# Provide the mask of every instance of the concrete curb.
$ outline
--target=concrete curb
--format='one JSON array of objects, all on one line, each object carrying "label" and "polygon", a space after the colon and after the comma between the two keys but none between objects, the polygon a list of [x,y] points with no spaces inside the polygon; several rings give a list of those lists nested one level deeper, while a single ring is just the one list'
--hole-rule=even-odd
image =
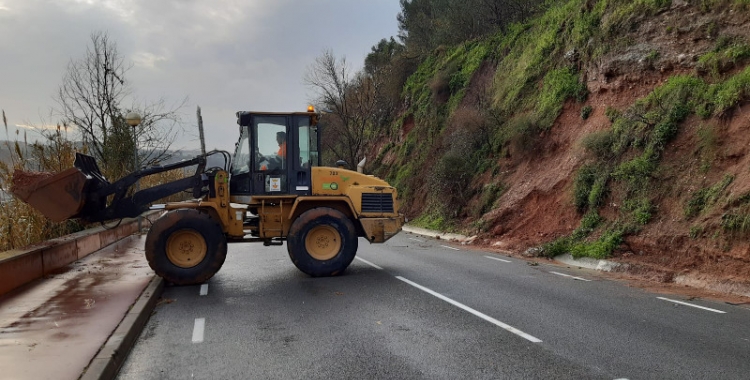
[{"label": "concrete curb", "polygon": [[161,277],[154,275],[149,283],[115,330],[81,375],[80,380],[106,380],[115,379],[121,367],[150,317],[164,288],[164,281]]},{"label": "concrete curb", "polygon": [[[0,253],[0,297],[32,281],[39,279],[118,241],[137,233],[137,218],[124,219],[117,227],[107,228],[100,226],[22,248]],[[143,219],[154,220],[158,217],[159,212],[145,213]]]},{"label": "concrete curb", "polygon": [[590,258],[574,258],[569,254],[565,254],[554,257],[555,260],[566,265],[574,266],[582,268],[611,272],[619,271],[627,269],[627,265],[622,264],[610,261]]},{"label": "concrete curb", "polygon": [[443,232],[432,231],[427,229],[416,227],[403,225],[402,230],[406,232],[427,236],[439,239],[449,240],[453,240],[461,242],[468,240],[466,236],[458,234]]},{"label": "concrete curb", "polygon": [[[569,254],[563,254],[552,258],[557,262],[569,266],[601,271],[625,273],[651,279],[660,282],[667,282],[720,293],[750,297],[750,285],[728,281],[722,281],[699,274],[681,274],[668,270],[658,270],[644,266],[628,263],[619,263],[613,261],[589,258],[574,258]],[[457,241],[468,245],[473,239],[462,235],[438,232],[416,227],[405,226],[401,229],[407,232],[435,238]],[[643,276],[644,272],[650,275]]]}]

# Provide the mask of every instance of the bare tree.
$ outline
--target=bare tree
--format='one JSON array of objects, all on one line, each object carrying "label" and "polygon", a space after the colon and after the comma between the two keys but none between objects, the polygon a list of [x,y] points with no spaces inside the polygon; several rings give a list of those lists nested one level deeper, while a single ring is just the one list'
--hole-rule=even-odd
[{"label": "bare tree", "polygon": [[304,79],[305,83],[315,91],[317,97],[316,102],[324,108],[326,113],[321,121],[326,122],[324,129],[323,148],[329,151],[338,159],[344,159],[351,169],[363,158],[363,151],[372,136],[373,116],[378,108],[377,94],[379,90],[380,82],[375,80],[364,72],[352,74],[347,66],[345,58],[337,59],[332,51],[328,50],[323,52],[308,69]]},{"label": "bare tree", "polygon": [[[179,118],[177,112],[182,105],[167,109],[163,100],[149,104],[124,108],[123,103],[130,94],[126,73],[131,66],[125,64],[115,45],[106,32],[96,32],[91,35],[91,40],[85,55],[82,59],[70,62],[56,97],[63,121],[79,132],[85,149],[96,158],[107,175],[116,178],[133,169],[133,160],[134,142],[138,143],[140,163],[149,164],[168,158],[168,150],[179,128]],[[135,130],[125,123],[124,116],[129,111],[138,112],[142,117],[142,122]]]}]

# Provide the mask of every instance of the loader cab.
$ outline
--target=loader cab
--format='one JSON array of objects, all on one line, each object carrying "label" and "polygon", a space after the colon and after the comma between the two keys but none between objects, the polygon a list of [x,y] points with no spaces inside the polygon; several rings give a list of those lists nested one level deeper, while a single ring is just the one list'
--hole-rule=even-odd
[{"label": "loader cab", "polygon": [[311,167],[320,166],[318,116],[310,107],[309,112],[290,113],[238,112],[237,117],[240,130],[240,138],[236,145],[231,167],[230,192],[233,202],[249,203],[252,195],[311,195]]}]

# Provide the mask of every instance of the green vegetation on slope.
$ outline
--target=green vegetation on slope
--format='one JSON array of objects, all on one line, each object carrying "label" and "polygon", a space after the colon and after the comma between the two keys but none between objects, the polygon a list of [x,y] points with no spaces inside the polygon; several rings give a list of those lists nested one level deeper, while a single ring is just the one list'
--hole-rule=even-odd
[{"label": "green vegetation on slope", "polygon": [[[750,66],[744,70],[716,83],[709,83],[695,75],[674,76],[623,112],[609,112],[613,121],[611,129],[590,135],[583,144],[594,158],[594,164],[585,165],[579,169],[575,184],[575,203],[580,211],[595,211],[605,194],[611,193],[615,189],[622,195],[619,219],[608,223],[608,229],[602,236],[633,233],[649,222],[655,211],[652,203],[659,196],[660,186],[654,182],[659,168],[660,159],[668,144],[680,131],[681,123],[689,116],[694,114],[706,118],[725,115],[743,100],[750,98]],[[685,216],[690,219],[713,205],[733,180],[732,175],[726,175],[723,180],[713,186],[697,191],[685,205]],[[721,225],[727,230],[747,230],[748,211],[726,214]],[[601,239],[587,243],[588,249],[598,252],[590,256],[605,257],[613,252],[617,245],[602,243]],[[572,239],[579,242],[584,239]]]},{"label": "green vegetation on slope", "polygon": [[[408,109],[393,131],[400,129],[408,118],[413,124],[400,147],[388,147],[396,156],[392,172],[380,171],[397,187],[408,201],[417,205],[411,212],[422,212],[416,222],[427,227],[446,229],[476,218],[491,210],[510,184],[504,184],[502,162],[509,157],[531,159],[541,140],[547,138],[566,101],[584,102],[589,94],[579,71],[586,63],[636,43],[628,34],[648,19],[672,7],[671,0],[570,0],[561,2],[548,1],[538,16],[510,25],[494,35],[452,46],[440,46],[424,59],[404,87],[403,96]],[[734,108],[750,97],[750,68],[742,69],[750,56],[750,45],[742,38],[721,36],[708,24],[706,32],[715,36],[715,48],[700,57],[694,74],[675,76],[624,110],[608,109],[612,128],[586,136],[582,143],[591,156],[575,178],[571,201],[583,216],[580,227],[570,235],[545,246],[545,253],[566,251],[578,256],[607,257],[628,234],[636,233],[653,219],[658,210],[655,205],[663,191],[654,180],[659,177],[661,159],[670,142],[678,135],[685,120],[693,114],[705,119],[728,117]],[[750,202],[733,201],[737,204],[724,219],[723,228],[727,231],[750,230]],[[697,130],[704,171],[709,169],[714,154],[715,136],[710,122]],[[738,10],[748,9],[749,0],[702,0],[688,2],[703,12],[717,11],[733,5]],[[607,220],[598,214],[610,197],[617,202],[619,213],[615,220]],[[703,207],[711,207],[711,197],[686,205],[686,217],[691,217]],[[495,74],[491,81],[480,82],[483,73],[479,69],[490,64]],[[644,58],[652,64],[660,58],[658,51],[652,51]],[[593,109],[583,106],[580,117],[588,119]],[[712,191],[724,192],[726,185],[720,185]],[[490,175],[492,186],[484,185]]]}]

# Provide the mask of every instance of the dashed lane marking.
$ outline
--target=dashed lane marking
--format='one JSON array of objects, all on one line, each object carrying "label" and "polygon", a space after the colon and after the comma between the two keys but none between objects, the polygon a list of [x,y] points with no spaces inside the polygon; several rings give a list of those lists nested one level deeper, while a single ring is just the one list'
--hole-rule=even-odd
[{"label": "dashed lane marking", "polygon": [[202,296],[203,296],[207,295],[208,291],[208,284],[202,284],[200,288],[199,295]]},{"label": "dashed lane marking", "polygon": [[486,258],[494,260],[499,261],[506,263],[510,263],[513,261],[498,258],[490,256],[483,256]]},{"label": "dashed lane marking", "polygon": [[658,299],[678,304],[686,306],[688,306],[705,310],[710,311],[716,313],[724,314],[726,312],[719,310],[706,307],[681,301],[677,300],[670,299],[662,297],[655,297]]},{"label": "dashed lane marking", "polygon": [[543,341],[535,337],[513,327],[489,316],[454,300],[432,290],[400,276],[396,276],[396,278],[414,287],[438,298],[474,315],[510,332],[534,343],[539,343]]},{"label": "dashed lane marking", "polygon": [[416,238],[409,238],[409,240],[411,240],[419,242],[425,242],[424,240]]},{"label": "dashed lane marking", "polygon": [[197,318],[195,320],[192,338],[192,343],[199,343],[203,342],[204,338],[205,322],[205,318]]},{"label": "dashed lane marking", "polygon": [[383,270],[383,268],[373,263],[361,258],[357,257],[355,257],[356,259],[361,261],[379,270]]},{"label": "dashed lane marking", "polygon": [[439,245],[442,247],[447,248],[453,250],[460,251],[460,249],[444,245]]},{"label": "dashed lane marking", "polygon": [[549,273],[565,277],[571,278],[577,280],[589,282],[592,281],[592,280],[574,276],[566,274],[553,271],[550,271]]}]

